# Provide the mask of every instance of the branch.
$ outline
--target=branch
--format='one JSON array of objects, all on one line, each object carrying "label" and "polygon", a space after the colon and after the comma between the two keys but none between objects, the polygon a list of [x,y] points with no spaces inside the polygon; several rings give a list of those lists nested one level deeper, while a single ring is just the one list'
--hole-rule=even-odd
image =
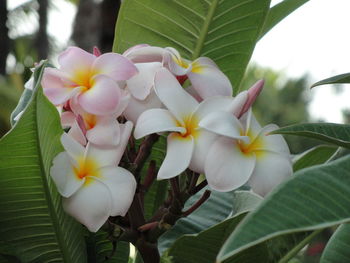
[{"label": "branch", "polygon": [[139,150],[130,170],[134,175],[137,181],[139,179],[141,171],[147,159],[151,153],[152,147],[157,141],[159,139],[159,135],[155,134],[151,134],[142,142],[139,148]]},{"label": "branch", "polygon": [[183,216],[185,217],[189,215],[202,205],[210,196],[211,195],[211,191],[207,190],[206,190],[198,201],[194,204],[187,210],[182,213]]}]

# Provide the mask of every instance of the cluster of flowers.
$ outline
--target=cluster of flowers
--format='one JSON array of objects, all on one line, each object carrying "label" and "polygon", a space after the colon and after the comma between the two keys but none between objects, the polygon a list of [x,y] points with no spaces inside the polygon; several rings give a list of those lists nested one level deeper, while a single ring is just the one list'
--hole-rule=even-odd
[{"label": "cluster of flowers", "polygon": [[[138,139],[154,133],[168,133],[166,156],[158,172],[157,179],[169,179],[177,176],[188,168],[197,173],[204,174],[210,188],[219,191],[231,191],[247,183],[257,194],[264,195],[292,173],[292,168],[288,146],[281,135],[267,135],[278,127],[272,124],[262,128],[252,114],[251,106],[263,85],[263,81],[259,81],[250,89],[232,97],[232,88],[230,82],[213,61],[204,57],[191,61],[182,58],[175,49],[140,45],[128,49],[123,55],[113,53],[102,54],[95,48],[92,55],[76,47],[70,47],[59,56],[58,61],[60,68],[45,68],[42,83],[44,93],[53,104],[62,108],[61,118],[63,127],[70,130],[62,135],[61,140],[65,150],[55,158],[51,170],[51,175],[63,199],[64,210],[87,226],[90,231],[97,231],[110,216],[125,215],[133,199],[136,187],[134,176],[127,170],[118,166],[132,132],[134,137]],[[120,116],[128,121],[122,123],[117,122]],[[181,86],[185,82],[191,84],[185,89]]]}]

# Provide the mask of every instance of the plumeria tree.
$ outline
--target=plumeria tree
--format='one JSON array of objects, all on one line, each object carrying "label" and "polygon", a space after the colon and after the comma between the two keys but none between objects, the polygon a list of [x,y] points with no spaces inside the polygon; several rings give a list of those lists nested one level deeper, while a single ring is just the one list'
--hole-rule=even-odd
[{"label": "plumeria tree", "polygon": [[[237,1],[202,1],[125,0],[119,13],[112,52],[102,54],[97,47],[90,52],[71,46],[58,55],[58,66],[54,67],[46,61],[38,62],[11,119],[14,128],[0,140],[0,260],[4,262],[147,262],[287,262],[298,259],[303,248],[322,230],[331,226],[339,226],[325,248],[320,262],[348,262],[350,210],[347,202],[350,195],[349,156],[336,159],[337,147],[350,148],[349,125],[326,123],[307,123],[280,128],[275,124],[260,124],[251,111],[255,101],[264,87],[264,80],[259,80],[248,90],[240,91],[240,84],[256,43],[277,23],[308,0],[285,0],[270,8],[269,0]],[[327,143],[292,158],[282,133],[315,138]],[[346,73],[314,84],[347,83],[350,77]],[[130,260],[130,243],[136,247],[136,255]]]}]

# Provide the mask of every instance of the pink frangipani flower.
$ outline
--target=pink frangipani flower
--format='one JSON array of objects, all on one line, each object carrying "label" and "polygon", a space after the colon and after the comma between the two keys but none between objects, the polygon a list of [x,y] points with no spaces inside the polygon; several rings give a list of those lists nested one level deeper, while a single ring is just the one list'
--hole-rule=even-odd
[{"label": "pink frangipani flower", "polygon": [[60,67],[59,69],[51,68],[45,68],[42,80],[43,91],[52,103],[56,105],[62,105],[75,96],[78,103],[86,112],[97,115],[105,115],[113,113],[117,110],[121,95],[121,91],[117,82],[128,80],[138,72],[135,66],[129,59],[119,54],[113,53],[103,54],[97,57],[77,47],[71,47],[59,55],[58,60]]}]

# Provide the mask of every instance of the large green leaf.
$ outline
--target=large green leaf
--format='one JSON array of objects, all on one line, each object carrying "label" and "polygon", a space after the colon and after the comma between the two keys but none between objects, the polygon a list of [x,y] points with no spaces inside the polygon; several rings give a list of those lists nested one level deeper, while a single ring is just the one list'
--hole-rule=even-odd
[{"label": "large green leaf", "polygon": [[[3,244],[10,248],[10,252],[24,262],[86,262],[86,250],[80,224],[64,213],[61,204],[61,199],[49,175],[52,160],[62,149],[59,140],[62,131],[57,110],[44,96],[41,89],[39,76],[35,93],[21,118],[10,132],[0,140],[0,183],[1,187],[0,196],[0,251],[3,251]],[[44,66],[37,70],[41,77]]]},{"label": "large green leaf", "polygon": [[[162,253],[171,246],[176,239],[185,234],[194,234],[204,230],[226,219],[229,215],[233,213],[233,203],[234,197],[233,193],[224,193],[213,191],[210,197],[207,201],[191,214],[184,218],[179,219],[176,223],[171,229],[161,236],[158,242],[158,247],[161,253]],[[204,189],[193,196],[186,202],[185,206],[185,210],[192,206],[203,194],[206,189]]]},{"label": "large green leaf", "polygon": [[[194,216],[190,217],[185,221],[179,222],[174,226],[178,228],[176,232],[180,232],[187,228],[190,231],[187,231],[186,235],[181,235],[174,243],[171,247],[168,254],[173,257],[174,262],[192,263],[200,262],[205,263],[214,262],[217,254],[224,241],[246,214],[249,211],[253,210],[261,201],[260,197],[250,192],[244,191],[237,191],[234,195],[231,193],[222,193],[214,192],[215,198],[214,200],[208,200],[209,204],[203,205]],[[233,213],[233,208],[232,204],[234,204],[235,216],[231,217],[228,216]],[[224,201],[220,201],[220,195],[222,196]],[[215,214],[217,213],[221,214],[220,218]],[[267,252],[264,250],[259,250],[259,252]],[[221,223],[225,218],[229,218]],[[224,207],[223,207],[219,204],[224,204]],[[226,214],[222,212],[226,210]]]},{"label": "large green leaf", "polygon": [[336,231],[330,239],[327,244],[320,260],[320,263],[348,263],[350,258],[350,224],[342,224]]},{"label": "large green leaf", "polygon": [[259,38],[261,38],[282,20],[297,9],[304,4],[310,0],[285,0],[281,2],[272,7],[269,11],[265,22],[261,32]]},{"label": "large green leaf", "polygon": [[261,30],[270,4],[270,0],[166,0],[125,0],[122,5],[118,18],[113,49],[114,52],[122,52],[134,45],[142,43],[163,47],[170,46],[176,48],[185,58],[193,60],[200,56],[206,56],[212,58],[231,81],[235,92],[239,91],[239,86]]},{"label": "large green leaf", "polygon": [[218,261],[221,262],[230,258],[250,247],[270,239],[289,233],[319,229],[350,221],[350,206],[348,205],[350,200],[350,155],[327,164],[313,167],[301,170],[294,175],[291,179],[281,185],[263,201],[259,207],[246,218],[228,239],[218,255]]},{"label": "large green leaf", "polygon": [[284,127],[279,129],[272,132],[274,134],[285,134],[309,137],[334,144],[335,145],[341,146],[346,148],[350,148],[350,125],[345,124],[325,123],[307,123],[303,124],[297,124]]},{"label": "large green leaf", "polygon": [[334,158],[340,148],[333,146],[324,145],[320,145],[313,148],[303,153],[295,158],[294,161],[293,168],[294,172],[295,172],[304,168],[310,167],[316,165],[326,163]]},{"label": "large green leaf", "polygon": [[[239,191],[235,196],[234,202],[236,211],[235,215],[226,220],[199,233],[190,235],[186,234],[177,239],[170,249],[168,254],[173,257],[174,262],[189,263],[194,263],[198,262],[207,263],[214,263],[218,253],[223,244],[236,227],[244,217],[248,211],[253,211],[262,199],[250,192],[243,191]],[[237,254],[229,259],[224,261],[226,263],[256,263],[258,258],[260,262],[276,262],[288,255],[289,252],[299,245],[300,243],[311,235],[307,232],[300,232],[302,233],[284,235],[255,245]]]},{"label": "large green leaf", "polygon": [[346,74],[342,74],[331,77],[317,82],[312,85],[311,88],[322,85],[331,84],[343,84],[350,83],[350,73],[344,73]]},{"label": "large green leaf", "polygon": [[117,242],[113,248],[113,244],[109,237],[109,233],[102,229],[101,229],[96,233],[89,233],[87,239],[87,243],[88,263],[127,263],[129,260],[129,253],[130,247],[129,243],[121,241]]}]

